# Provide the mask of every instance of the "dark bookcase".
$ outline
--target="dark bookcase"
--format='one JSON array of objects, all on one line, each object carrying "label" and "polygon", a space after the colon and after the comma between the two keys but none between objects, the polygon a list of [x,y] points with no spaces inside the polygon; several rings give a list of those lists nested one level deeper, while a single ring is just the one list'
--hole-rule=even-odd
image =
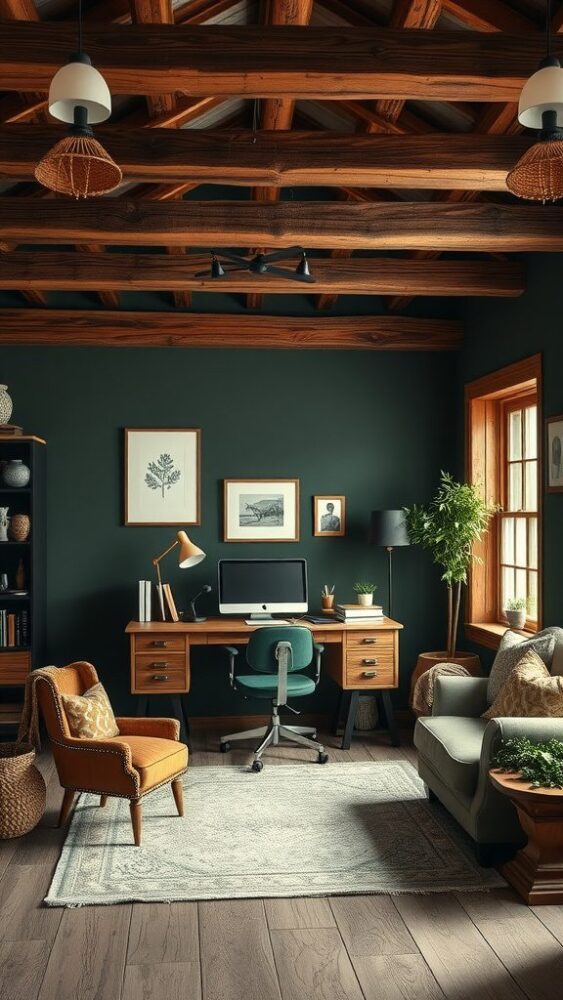
[{"label": "dark bookcase", "polygon": [[[6,487],[0,479],[0,507],[9,507],[8,518],[20,513],[30,515],[31,528],[28,540],[0,542],[0,574],[7,574],[9,592],[0,592],[0,612],[15,616],[13,641],[15,641],[16,620],[18,645],[8,645],[8,635],[4,635],[0,650],[0,740],[16,734],[23,703],[24,684],[29,671],[45,665],[46,629],[46,442],[37,437],[4,435],[0,433],[0,466],[13,459],[21,459],[29,468],[31,473],[28,485],[22,488]],[[25,573],[24,595],[9,594],[17,586],[16,579],[20,565]],[[27,633],[22,635],[22,627],[27,617]]]}]

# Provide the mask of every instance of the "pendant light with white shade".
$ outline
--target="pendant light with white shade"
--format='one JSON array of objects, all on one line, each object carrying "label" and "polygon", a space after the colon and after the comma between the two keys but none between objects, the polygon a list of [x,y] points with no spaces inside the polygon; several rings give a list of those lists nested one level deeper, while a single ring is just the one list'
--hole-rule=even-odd
[{"label": "pendant light with white shade", "polygon": [[518,120],[524,127],[538,130],[538,142],[527,151],[508,174],[506,179],[507,187],[516,196],[530,200],[553,201],[563,198],[563,71],[559,59],[551,52],[551,1],[546,1],[546,55],[537,71],[529,79],[522,90],[519,103]]},{"label": "pendant light with white shade", "polygon": [[112,107],[110,91],[101,73],[92,66],[90,58],[82,49],[82,1],[78,0],[78,51],[72,54],[68,63],[59,70],[52,79],[49,92],[49,111],[52,116],[71,125],[68,136],[56,144],[43,158],[35,169],[36,179],[47,188],[56,192],[86,198],[110,192],[118,186],[122,179],[122,171],[100,143],[94,138],[91,125],[105,121],[111,114]]}]

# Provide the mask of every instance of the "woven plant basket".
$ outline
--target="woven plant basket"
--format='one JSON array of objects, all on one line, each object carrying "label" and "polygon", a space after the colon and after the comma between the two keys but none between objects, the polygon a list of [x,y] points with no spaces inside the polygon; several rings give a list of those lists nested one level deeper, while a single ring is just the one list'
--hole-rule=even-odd
[{"label": "woven plant basket", "polygon": [[113,191],[122,180],[122,171],[99,142],[93,138],[78,136],[69,136],[58,143],[44,156],[35,169],[35,177],[44,186],[53,191],[73,196],[77,198],[98,196]]},{"label": "woven plant basket", "polygon": [[376,700],[374,695],[362,695],[359,699],[354,728],[359,731],[370,731],[376,728],[378,720],[378,714]]},{"label": "woven plant basket", "polygon": [[508,174],[506,180],[507,188],[516,196],[530,200],[547,201],[553,201],[563,198],[563,140],[552,140],[537,143],[528,150]]},{"label": "woven plant basket", "polygon": [[43,816],[46,802],[46,787],[43,777],[35,765],[35,751],[31,745],[2,742],[0,746],[0,839],[8,839],[21,836],[32,830]]}]

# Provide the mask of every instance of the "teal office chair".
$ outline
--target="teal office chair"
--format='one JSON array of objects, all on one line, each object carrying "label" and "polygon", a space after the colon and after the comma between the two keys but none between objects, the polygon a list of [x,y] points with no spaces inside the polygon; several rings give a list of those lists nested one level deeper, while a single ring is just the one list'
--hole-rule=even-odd
[{"label": "teal office chair", "polygon": [[[311,631],[307,627],[266,626],[253,633],[246,649],[246,661],[252,672],[248,674],[237,674],[235,669],[239,652],[235,646],[224,646],[229,658],[229,680],[232,688],[243,693],[244,697],[272,700],[273,712],[270,725],[221,737],[220,748],[222,752],[228,752],[232,741],[254,738],[263,738],[255,753],[251,769],[257,773],[263,769],[262,754],[269,745],[277,746],[282,738],[317,751],[319,763],[326,764],[328,757],[323,746],[316,741],[316,732],[314,728],[281,724],[279,709],[283,708],[295,714],[300,714],[286,703],[288,698],[301,697],[313,693],[319,683],[321,667],[321,657],[324,647],[313,642]],[[312,664],[314,659],[316,674],[312,677],[300,672]]]}]

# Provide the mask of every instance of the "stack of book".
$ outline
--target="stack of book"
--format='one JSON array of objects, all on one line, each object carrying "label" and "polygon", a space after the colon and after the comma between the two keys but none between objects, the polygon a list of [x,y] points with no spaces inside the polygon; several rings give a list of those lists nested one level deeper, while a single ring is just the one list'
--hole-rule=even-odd
[{"label": "stack of book", "polygon": [[151,606],[152,586],[150,581],[145,580],[141,580],[138,582],[139,594],[139,601],[138,622],[148,622],[152,621]]},{"label": "stack of book", "polygon": [[376,605],[365,606],[356,604],[349,605],[339,604],[336,605],[335,614],[336,618],[346,623],[372,622],[382,620],[384,616],[382,606]]},{"label": "stack of book", "polygon": [[0,611],[0,647],[6,647],[10,648],[25,647],[29,646],[29,614],[27,609],[24,609],[18,613],[9,612],[5,610]]}]

